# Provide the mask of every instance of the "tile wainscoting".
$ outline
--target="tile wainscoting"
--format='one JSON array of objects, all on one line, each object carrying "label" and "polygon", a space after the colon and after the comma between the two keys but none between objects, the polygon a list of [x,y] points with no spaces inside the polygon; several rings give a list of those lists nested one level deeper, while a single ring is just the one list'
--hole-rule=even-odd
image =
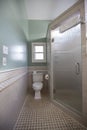
[{"label": "tile wainscoting", "polygon": [[22,67],[24,68],[19,68],[11,70],[3,71],[0,72],[0,129],[3,130],[12,130],[17,119],[20,111],[21,109],[27,94],[28,84],[28,68],[26,67]]}]

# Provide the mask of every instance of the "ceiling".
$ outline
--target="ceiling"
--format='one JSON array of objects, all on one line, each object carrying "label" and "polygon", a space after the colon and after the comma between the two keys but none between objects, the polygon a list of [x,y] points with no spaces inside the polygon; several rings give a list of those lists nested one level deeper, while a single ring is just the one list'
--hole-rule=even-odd
[{"label": "ceiling", "polygon": [[8,16],[14,17],[14,16],[19,18],[21,17],[25,19],[34,20],[52,20],[54,19],[62,13],[69,8],[78,1],[80,0],[10,0],[6,1],[0,0],[0,15],[7,17],[7,16],[10,17]]},{"label": "ceiling", "polygon": [[50,20],[54,19],[70,7],[78,1],[79,0],[25,0],[25,7],[27,15],[27,19],[34,19],[38,20],[36,19],[43,20]]}]

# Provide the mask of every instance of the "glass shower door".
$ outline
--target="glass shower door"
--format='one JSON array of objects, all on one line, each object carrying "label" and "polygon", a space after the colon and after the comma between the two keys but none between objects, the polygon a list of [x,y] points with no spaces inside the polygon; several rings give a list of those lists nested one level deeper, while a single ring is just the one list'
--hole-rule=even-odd
[{"label": "glass shower door", "polygon": [[66,31],[61,33],[59,30],[59,27],[52,31],[51,34],[53,36],[54,40],[52,44],[53,44],[53,53],[52,51],[53,57],[53,92],[54,98],[55,100],[60,102],[80,112],[82,111],[82,81],[81,74],[82,76],[81,67],[81,24],[79,24],[71,28]]}]

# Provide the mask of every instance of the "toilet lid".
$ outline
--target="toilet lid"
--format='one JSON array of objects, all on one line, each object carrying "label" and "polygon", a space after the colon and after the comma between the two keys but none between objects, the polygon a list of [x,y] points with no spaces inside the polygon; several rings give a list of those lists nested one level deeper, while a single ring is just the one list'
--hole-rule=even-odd
[{"label": "toilet lid", "polygon": [[36,82],[32,84],[34,85],[33,86],[37,87],[40,86],[42,87],[43,84],[40,82]]}]

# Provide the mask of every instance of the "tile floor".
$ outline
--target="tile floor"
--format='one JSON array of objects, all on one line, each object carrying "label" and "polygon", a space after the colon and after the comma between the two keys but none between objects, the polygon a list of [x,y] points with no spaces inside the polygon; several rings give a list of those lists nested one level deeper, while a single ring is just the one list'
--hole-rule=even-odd
[{"label": "tile floor", "polygon": [[15,125],[14,130],[87,130],[84,126],[79,123],[79,122],[72,118],[61,110],[51,102],[49,98],[45,96],[43,96],[41,100],[34,100],[33,96],[29,95],[26,99],[23,107],[21,111],[18,119]]}]

